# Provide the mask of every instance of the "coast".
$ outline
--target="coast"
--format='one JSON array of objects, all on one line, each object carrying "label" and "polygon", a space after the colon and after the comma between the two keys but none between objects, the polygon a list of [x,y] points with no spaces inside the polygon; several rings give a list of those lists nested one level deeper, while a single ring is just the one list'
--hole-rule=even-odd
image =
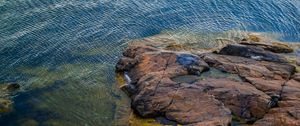
[{"label": "coast", "polygon": [[131,98],[131,107],[139,118],[152,118],[158,120],[159,124],[172,125],[176,124],[181,125],[203,126],[201,125],[216,125],[243,124],[262,126],[269,125],[300,125],[300,87],[299,58],[298,53],[300,45],[296,43],[285,43],[272,40],[256,34],[249,34],[243,38],[233,40],[219,39],[216,47],[204,48],[199,45],[186,45],[174,40],[171,36],[161,34],[131,42],[116,66],[116,71],[124,75],[128,81],[119,87]]}]

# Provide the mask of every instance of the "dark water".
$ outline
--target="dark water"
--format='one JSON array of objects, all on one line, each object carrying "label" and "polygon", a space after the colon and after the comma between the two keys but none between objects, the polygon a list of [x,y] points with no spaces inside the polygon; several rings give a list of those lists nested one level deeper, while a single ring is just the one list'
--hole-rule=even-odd
[{"label": "dark water", "polygon": [[0,125],[58,125],[83,126],[112,125],[118,104],[123,98],[119,92],[115,90],[115,79],[114,66],[128,40],[154,35],[166,30],[189,31],[200,33],[229,31],[227,30],[263,32],[276,35],[282,41],[300,42],[300,0],[294,0],[0,0],[0,82],[19,82],[22,86],[22,91],[13,99],[15,103],[13,112],[0,117]]}]

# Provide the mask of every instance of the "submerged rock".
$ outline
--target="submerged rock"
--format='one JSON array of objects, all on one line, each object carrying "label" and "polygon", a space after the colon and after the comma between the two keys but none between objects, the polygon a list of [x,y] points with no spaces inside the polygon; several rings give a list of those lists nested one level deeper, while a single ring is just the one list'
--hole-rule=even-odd
[{"label": "submerged rock", "polygon": [[4,113],[8,113],[12,111],[13,109],[13,104],[11,96],[12,98],[13,94],[14,96],[16,92],[20,87],[20,85],[16,83],[8,83],[4,84],[0,84],[0,115]]},{"label": "submerged rock", "polygon": [[0,99],[0,116],[2,112],[3,113],[7,113],[12,111],[12,104],[13,102],[11,100],[7,99]]},{"label": "submerged rock", "polygon": [[18,90],[20,87],[20,85],[16,83],[11,83],[7,84],[7,86],[5,88],[5,90],[12,91]]}]

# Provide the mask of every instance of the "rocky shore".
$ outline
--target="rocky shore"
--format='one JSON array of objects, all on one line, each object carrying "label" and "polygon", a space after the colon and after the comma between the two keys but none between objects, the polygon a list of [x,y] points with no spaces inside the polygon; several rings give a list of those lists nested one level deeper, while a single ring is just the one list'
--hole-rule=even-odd
[{"label": "rocky shore", "polygon": [[213,126],[217,125],[224,126],[236,123],[259,126],[300,126],[300,75],[297,71],[299,63],[296,55],[291,55],[297,47],[290,44],[267,41],[263,40],[256,36],[251,36],[238,40],[226,43],[218,47],[210,49],[194,48],[177,44],[167,38],[160,36],[156,36],[151,38],[147,38],[140,41],[131,43],[124,52],[116,67],[117,72],[124,73],[127,83],[120,87],[132,99],[131,108],[140,116],[146,118],[151,118],[162,117],[170,122],[183,125],[196,126]]}]

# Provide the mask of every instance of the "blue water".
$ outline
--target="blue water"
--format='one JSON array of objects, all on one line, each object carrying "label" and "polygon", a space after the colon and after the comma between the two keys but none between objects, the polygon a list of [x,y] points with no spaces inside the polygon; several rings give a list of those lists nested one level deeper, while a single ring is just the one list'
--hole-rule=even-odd
[{"label": "blue water", "polygon": [[[120,98],[112,88],[114,87],[114,66],[128,40],[154,35],[166,30],[186,30],[194,32],[219,32],[231,30],[261,32],[279,35],[280,41],[300,42],[300,0],[295,0],[0,0],[0,82],[19,82],[22,86],[22,91],[13,99],[15,103],[15,111],[0,118],[0,125],[21,125],[27,119],[35,120],[40,125],[49,125],[49,119],[60,125],[111,125],[114,117],[116,102]],[[59,107],[74,108],[64,112],[56,111]],[[97,90],[103,92],[104,98],[100,95],[94,95]],[[79,95],[82,102],[76,101]],[[69,100],[67,104],[63,103],[64,99]],[[55,82],[63,82],[66,84],[59,84]],[[98,103],[88,103],[96,100]]]}]

